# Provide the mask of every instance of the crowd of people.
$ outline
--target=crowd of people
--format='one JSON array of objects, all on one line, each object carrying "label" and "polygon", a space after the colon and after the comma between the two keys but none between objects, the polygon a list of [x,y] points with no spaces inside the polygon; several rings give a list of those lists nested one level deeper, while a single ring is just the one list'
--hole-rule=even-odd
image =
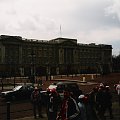
[{"label": "crowd of people", "polygon": [[[63,100],[54,88],[53,90],[47,92],[46,101],[46,111],[48,119],[49,120],[104,120],[106,119],[105,115],[106,111],[108,111],[110,120],[111,119],[113,119],[112,104],[112,94],[109,86],[102,83],[98,86],[93,88],[90,92],[91,93],[84,94],[82,93],[77,99],[74,95],[69,89],[65,89],[64,92],[64,96]],[[42,96],[40,92],[36,86],[35,89],[31,95],[31,100],[33,107],[34,118],[36,119],[37,117],[37,111],[40,118],[43,118],[42,113]],[[115,89],[117,90],[119,98],[119,106],[120,104],[120,84],[118,84]]]}]

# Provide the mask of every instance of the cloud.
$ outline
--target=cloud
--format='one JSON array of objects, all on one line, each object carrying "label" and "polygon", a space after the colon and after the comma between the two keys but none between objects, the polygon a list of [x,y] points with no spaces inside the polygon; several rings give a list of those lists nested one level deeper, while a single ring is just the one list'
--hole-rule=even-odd
[{"label": "cloud", "polygon": [[113,19],[118,19],[120,22],[120,1],[118,0],[111,0],[111,5],[110,6],[106,8],[106,15],[111,16],[112,16]]},{"label": "cloud", "polygon": [[107,44],[112,45],[113,49],[113,54],[118,55],[120,52],[120,46],[119,48],[120,40],[120,28],[113,28],[111,29],[106,29],[96,30],[88,32],[83,32],[79,33],[78,37],[78,39],[79,37],[78,42],[87,44],[90,43],[103,44]]},{"label": "cloud", "polygon": [[[35,22],[36,22],[37,26],[41,25],[41,28],[46,29],[46,24],[44,21],[48,20],[47,21],[47,24],[50,25],[52,20],[56,26],[57,29],[59,25],[62,24],[62,27],[65,31],[65,33],[70,30],[70,26],[73,31],[78,31],[78,29],[83,30],[91,30],[91,28],[94,29],[101,27],[102,24],[106,24],[109,23],[110,19],[111,18],[107,19],[108,18],[104,16],[104,8],[106,7],[107,3],[105,0],[100,1],[100,0],[76,0],[35,0],[37,1],[33,0],[9,0],[13,2],[4,2],[3,7],[0,7],[1,8],[0,11],[4,11],[2,15],[4,19],[5,17],[7,21],[5,21],[3,20],[7,27],[8,21],[14,29],[16,25],[17,23],[19,27],[19,23],[24,24],[24,26],[22,26],[23,29],[31,28],[37,27],[35,26]],[[36,17],[40,21],[35,21]],[[24,22],[26,23],[27,20],[28,22],[27,24],[22,23]],[[30,23],[31,27],[27,25]],[[50,30],[49,28],[46,32]],[[15,26],[14,25],[13,23],[15,23]],[[40,20],[43,20],[43,23],[42,21]],[[110,22],[113,23],[113,21]],[[50,20],[50,24],[49,22]]]},{"label": "cloud", "polygon": [[[36,33],[39,34],[39,38],[42,37],[46,36],[45,33],[49,34],[50,33],[54,33],[54,32],[56,28],[56,24],[54,20],[46,15],[45,17],[44,12],[44,6],[41,5],[39,0],[35,2],[34,0],[26,0],[26,2],[23,0],[16,0],[18,1],[13,0],[11,4],[11,2],[2,2],[2,4],[0,6],[0,11],[2,18],[0,20],[0,32],[4,34],[5,33],[10,34],[19,35],[27,37],[36,37],[34,38],[38,37],[38,35],[36,36]],[[33,7],[34,6],[36,7]],[[44,35],[41,35],[42,34]]]},{"label": "cloud", "polygon": [[96,30],[88,32],[82,32],[81,31],[79,40],[85,43],[86,43],[90,42],[88,43],[93,42],[100,44],[102,43],[107,44],[109,42],[110,43],[114,40],[115,41],[119,39],[120,35],[120,29],[116,28],[112,29],[110,29],[108,30],[109,29],[104,30],[106,29],[102,30],[104,29],[98,30]]},{"label": "cloud", "polygon": [[118,41],[120,37],[120,4],[119,0],[0,0],[0,13],[1,17],[0,22],[0,33],[2,34],[17,35],[23,36],[21,37],[40,39],[50,39],[55,38],[60,36],[60,24],[61,26],[62,37],[66,37],[79,39],[78,40],[78,42],[84,42],[88,43],[93,42],[97,43],[114,44],[116,49],[119,49],[118,45],[116,48],[115,40],[116,41]]}]

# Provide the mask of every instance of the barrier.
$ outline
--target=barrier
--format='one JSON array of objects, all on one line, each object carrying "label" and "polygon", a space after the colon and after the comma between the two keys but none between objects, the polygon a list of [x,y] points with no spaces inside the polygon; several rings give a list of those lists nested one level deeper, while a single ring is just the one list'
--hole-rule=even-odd
[{"label": "barrier", "polygon": [[[28,101],[11,102],[6,102],[5,104],[5,102],[2,104],[0,104],[0,120],[12,120],[17,118],[21,118],[27,116],[32,116],[33,114],[32,106],[30,102],[31,101],[26,100]],[[26,106],[28,107],[23,107]]]},{"label": "barrier", "polygon": [[7,102],[7,120],[10,120],[10,102]]}]

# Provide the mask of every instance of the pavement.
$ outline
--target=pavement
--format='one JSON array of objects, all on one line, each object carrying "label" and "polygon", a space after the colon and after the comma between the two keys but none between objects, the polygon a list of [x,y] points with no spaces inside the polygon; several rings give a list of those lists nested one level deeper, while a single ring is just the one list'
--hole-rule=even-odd
[{"label": "pavement", "polygon": [[[118,102],[114,102],[113,105],[113,114],[114,118],[111,120],[120,120],[120,105],[119,107]],[[35,120],[34,117],[32,116],[28,117],[27,117],[16,119],[13,120]],[[47,115],[45,114],[43,114],[43,118],[37,118],[36,120],[48,120],[47,117]],[[110,120],[110,119],[108,111],[106,111],[105,116],[106,116],[106,120]]]},{"label": "pavement", "polygon": [[[119,107],[118,102],[114,102],[113,105],[113,112],[114,118],[111,120],[120,120],[120,105]],[[13,120],[35,120],[34,117],[35,116],[30,116],[28,117],[27,117],[15,119]],[[37,120],[47,120],[47,115],[45,114],[43,114],[44,118],[37,118]],[[106,120],[110,120],[108,112],[106,112],[105,117],[106,115]],[[95,84],[97,84],[91,81],[92,82],[88,83],[90,82],[86,83],[83,82],[79,83],[84,85],[85,84],[92,84],[90,83]],[[11,87],[8,88],[8,87],[5,89],[11,89]],[[75,81],[75,80],[74,79],[74,81]],[[13,87],[13,86],[12,85],[12,87]]]},{"label": "pavement", "polygon": [[43,114],[43,118],[38,118],[38,117],[35,119],[34,116],[27,117],[16,119],[13,120],[49,120],[47,119],[47,115],[45,114]]}]

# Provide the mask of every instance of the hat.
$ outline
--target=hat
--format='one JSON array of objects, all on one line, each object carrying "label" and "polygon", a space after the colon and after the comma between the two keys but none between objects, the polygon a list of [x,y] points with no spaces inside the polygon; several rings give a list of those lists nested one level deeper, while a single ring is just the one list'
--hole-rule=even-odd
[{"label": "hat", "polygon": [[106,86],[106,88],[109,88],[109,86]]},{"label": "hat", "polygon": [[109,90],[111,88],[108,86],[106,86],[106,89]]},{"label": "hat", "polygon": [[85,95],[81,95],[77,98],[81,99],[85,98]]},{"label": "hat", "polygon": [[104,84],[102,83],[100,83],[100,87],[104,87]]},{"label": "hat", "polygon": [[36,87],[33,89],[38,90],[38,88]]}]

